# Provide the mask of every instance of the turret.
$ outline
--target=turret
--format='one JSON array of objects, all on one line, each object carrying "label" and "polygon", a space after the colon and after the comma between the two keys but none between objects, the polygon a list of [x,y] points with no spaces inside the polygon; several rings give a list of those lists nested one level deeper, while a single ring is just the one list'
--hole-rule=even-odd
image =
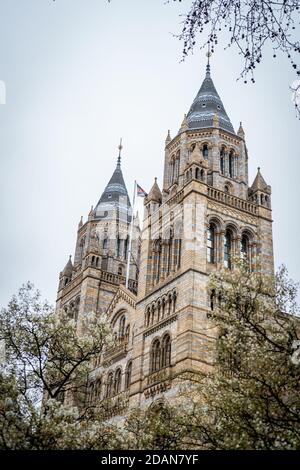
[{"label": "turret", "polygon": [[270,209],[271,207],[271,186],[267,184],[262,175],[260,171],[260,167],[258,167],[257,175],[256,176],[252,185],[249,189],[249,196],[250,200],[258,204],[266,207]]}]

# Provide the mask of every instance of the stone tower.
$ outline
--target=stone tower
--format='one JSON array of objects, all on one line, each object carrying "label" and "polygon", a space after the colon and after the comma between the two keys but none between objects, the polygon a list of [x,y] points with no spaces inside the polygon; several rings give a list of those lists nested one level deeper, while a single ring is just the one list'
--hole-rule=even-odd
[{"label": "stone tower", "polygon": [[242,123],[236,134],[213,82],[208,63],[204,80],[176,136],[172,139],[169,131],[165,143],[164,173],[162,194],[155,183],[145,203],[145,213],[138,295],[136,304],[138,327],[133,354],[132,395],[138,400],[150,404],[153,399],[170,389],[176,389],[174,378],[183,371],[208,370],[212,363],[210,343],[214,341],[215,333],[212,329],[209,317],[213,299],[208,289],[209,275],[223,267],[234,270],[234,257],[240,256],[248,260],[252,270],[260,270],[272,276],[274,268],[272,234],[271,189],[264,180],[259,169],[253,185],[249,188],[248,175],[248,153]]},{"label": "stone tower", "polygon": [[[77,239],[73,264],[70,257],[64,269],[60,274],[57,301],[57,310],[64,309],[69,316],[77,320],[78,316],[88,311],[105,312],[112,300],[120,284],[125,284],[125,279],[128,250],[129,228],[133,214],[121,168],[121,154],[119,154],[116,168],[95,208],[91,208],[86,223],[81,219],[78,226]],[[132,261],[130,265],[129,288],[132,292],[137,293],[137,284],[140,244],[140,232],[138,219],[134,218],[134,233],[132,250],[133,254]]]},{"label": "stone tower", "polygon": [[[138,291],[125,289],[119,279],[107,286],[107,275],[118,276],[116,269],[120,260],[116,257],[115,242],[98,253],[93,251],[93,225],[100,225],[102,235],[117,218],[113,204],[112,216],[102,220],[100,214],[109,212],[108,207],[114,200],[114,191],[128,199],[119,164],[109,184],[87,223],[79,227],[74,268],[70,260],[61,275],[60,301],[75,297],[76,284],[81,288],[81,310],[91,307],[90,301],[96,310],[105,308],[116,338],[116,345],[104,352],[90,375],[87,393],[87,402],[108,402],[108,416],[124,413],[130,405],[149,406],[155,400],[164,397],[169,399],[176,394],[178,383],[177,378],[184,372],[211,369],[213,361],[211,353],[216,331],[212,328],[210,313],[214,300],[208,288],[209,276],[222,268],[233,269],[236,256],[247,259],[251,270],[260,270],[269,275],[274,273],[271,203],[271,190],[259,171],[251,187],[248,181],[248,153],[242,124],[235,131],[214,85],[208,63],[204,80],[175,137],[168,132],[165,143],[164,174],[162,191],[158,186],[156,179],[145,201],[141,251],[139,262]],[[98,256],[100,264],[97,271],[91,264]],[[123,214],[129,214],[129,206],[124,203],[120,207],[124,208]],[[136,277],[132,270],[132,284]],[[95,272],[98,277],[88,276]]]}]

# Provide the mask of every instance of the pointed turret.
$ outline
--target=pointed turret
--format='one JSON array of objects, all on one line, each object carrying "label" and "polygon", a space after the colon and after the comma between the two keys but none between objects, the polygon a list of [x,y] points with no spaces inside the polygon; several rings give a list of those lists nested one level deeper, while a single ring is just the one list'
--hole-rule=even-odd
[{"label": "pointed turret", "polygon": [[78,229],[80,229],[83,225],[83,217],[82,215],[80,221],[78,225]]},{"label": "pointed turret", "polygon": [[74,268],[73,267],[72,259],[71,261],[72,256],[70,255],[67,263],[62,272],[62,275],[69,278],[71,276]]},{"label": "pointed turret", "polygon": [[257,174],[251,187],[251,189],[253,193],[256,191],[261,191],[269,193],[271,192],[270,187],[266,182],[263,177],[260,171],[260,167],[258,167],[258,169]]},{"label": "pointed turret", "polygon": [[240,122],[240,124],[237,134],[238,136],[244,139],[245,135],[244,128],[243,130],[242,122]]},{"label": "pointed turret", "polygon": [[166,145],[170,142],[171,142],[171,139],[170,130],[168,130],[167,136],[165,141]]},{"label": "pointed turret", "polygon": [[181,125],[179,133],[180,132],[185,132],[187,129],[188,131],[189,125],[187,118],[187,116],[185,113],[184,118]]},{"label": "pointed turret", "polygon": [[157,183],[157,179],[155,176],[155,180],[153,185],[147,197],[147,203],[151,201],[156,202],[160,204],[162,200],[162,194],[159,187]]},{"label": "pointed turret", "polygon": [[112,176],[101,197],[96,206],[94,213],[96,218],[109,218],[117,210],[120,217],[125,220],[130,220],[131,216],[131,207],[126,186],[124,180],[121,168],[121,152],[122,146],[120,143],[119,148],[119,153],[116,168]]},{"label": "pointed turret", "polygon": [[[193,102],[191,107],[186,117],[188,129],[197,129],[215,127],[216,117],[218,118],[218,127],[231,133],[236,134],[230,120],[226,112],[222,102],[217,92],[210,74],[210,66],[208,61],[206,69],[206,75],[204,80],[196,97]],[[182,127],[179,131],[182,132]]]}]

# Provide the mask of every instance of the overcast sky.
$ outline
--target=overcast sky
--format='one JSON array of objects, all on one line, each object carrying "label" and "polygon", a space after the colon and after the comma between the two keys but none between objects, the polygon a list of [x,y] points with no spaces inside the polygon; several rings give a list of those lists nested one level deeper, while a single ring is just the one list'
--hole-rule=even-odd
[{"label": "overcast sky", "polygon": [[[96,204],[116,165],[117,147],[121,135],[124,143],[122,166],[128,189],[131,195],[134,178],[148,191],[156,175],[161,185],[163,171],[164,143],[168,128],[175,135],[204,78],[206,58],[202,50],[181,62],[182,44],[171,34],[180,32],[180,14],[191,2],[165,4],[165,0],[114,0],[110,3],[101,0],[0,0],[0,78],[6,85],[6,105],[0,105],[1,211],[1,259],[0,306],[4,305],[25,281],[31,280],[51,302],[55,301],[59,273],[74,250],[77,227],[81,214],[86,218],[92,204]],[[273,59],[271,51],[267,52],[256,74],[256,85],[248,85],[236,81],[242,66],[241,58],[233,50],[225,51],[220,46],[211,61],[212,77],[235,129],[243,122],[249,154],[250,185],[259,165],[265,179],[272,187],[275,264],[285,263],[294,279],[300,281],[299,246],[300,122],[295,118],[289,86],[296,78],[286,58]]]}]

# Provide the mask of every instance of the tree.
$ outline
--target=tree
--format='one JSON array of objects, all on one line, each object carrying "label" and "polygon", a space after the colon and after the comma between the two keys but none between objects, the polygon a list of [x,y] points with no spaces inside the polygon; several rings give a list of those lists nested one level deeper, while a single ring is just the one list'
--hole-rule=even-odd
[{"label": "tree", "polygon": [[[293,282],[288,280],[286,269],[281,267],[276,277],[275,281],[258,273],[251,273],[245,265],[239,263],[240,267],[233,272],[226,271],[212,278],[211,287],[217,293],[211,314],[211,320],[217,328],[218,336],[215,347],[215,367],[210,373],[193,375],[187,385],[182,384],[181,400],[175,403],[162,405],[162,412],[157,414],[150,441],[151,448],[161,448],[158,443],[163,443],[163,448],[212,449],[300,449],[300,398],[299,394],[300,378],[300,320],[296,300],[297,287]],[[133,439],[137,428],[137,415],[133,414],[128,420],[126,426]],[[145,414],[138,419],[146,420]],[[170,418],[167,422],[165,418],[166,413]]]},{"label": "tree", "polygon": [[270,44],[276,57],[277,52],[282,52],[286,54],[297,74],[300,75],[300,69],[292,58],[296,53],[300,53],[300,42],[296,39],[294,31],[299,20],[300,0],[284,0],[278,1],[266,0],[262,1],[254,0],[194,0],[185,18],[182,31],[179,37],[184,43],[183,52],[184,56],[193,51],[196,44],[197,33],[203,34],[203,40],[200,45],[201,49],[210,44],[212,53],[213,52],[222,30],[227,29],[229,39],[226,47],[236,46],[244,59],[244,67],[240,76],[246,76],[249,72],[253,72],[262,59],[263,50]]},{"label": "tree", "polygon": [[[198,41],[198,36],[201,36],[200,49],[209,47],[212,53],[221,39],[225,41],[225,48],[236,46],[238,53],[242,56],[244,64],[240,75],[246,84],[249,73],[253,83],[255,82],[254,71],[258,64],[262,61],[264,52],[270,47],[273,51],[273,58],[277,57],[278,53],[284,53],[298,76],[300,75],[300,68],[295,57],[300,51],[300,43],[295,29],[299,24],[300,0],[295,0],[193,0],[189,10],[184,19],[181,33],[177,36],[183,43],[183,58],[193,51]],[[295,109],[300,119],[299,105],[295,105]]]},{"label": "tree", "polygon": [[80,319],[79,326],[63,313],[54,314],[52,307],[46,302],[42,302],[39,291],[35,291],[32,284],[28,283],[20,289],[19,294],[12,299],[6,309],[2,309],[0,315],[0,339],[5,346],[0,372],[0,448],[9,449],[102,448],[112,442],[114,434],[113,426],[105,426],[91,408],[85,406],[85,395],[87,375],[91,367],[91,361],[100,354],[103,348],[111,342],[110,328],[103,317],[91,313]]}]

